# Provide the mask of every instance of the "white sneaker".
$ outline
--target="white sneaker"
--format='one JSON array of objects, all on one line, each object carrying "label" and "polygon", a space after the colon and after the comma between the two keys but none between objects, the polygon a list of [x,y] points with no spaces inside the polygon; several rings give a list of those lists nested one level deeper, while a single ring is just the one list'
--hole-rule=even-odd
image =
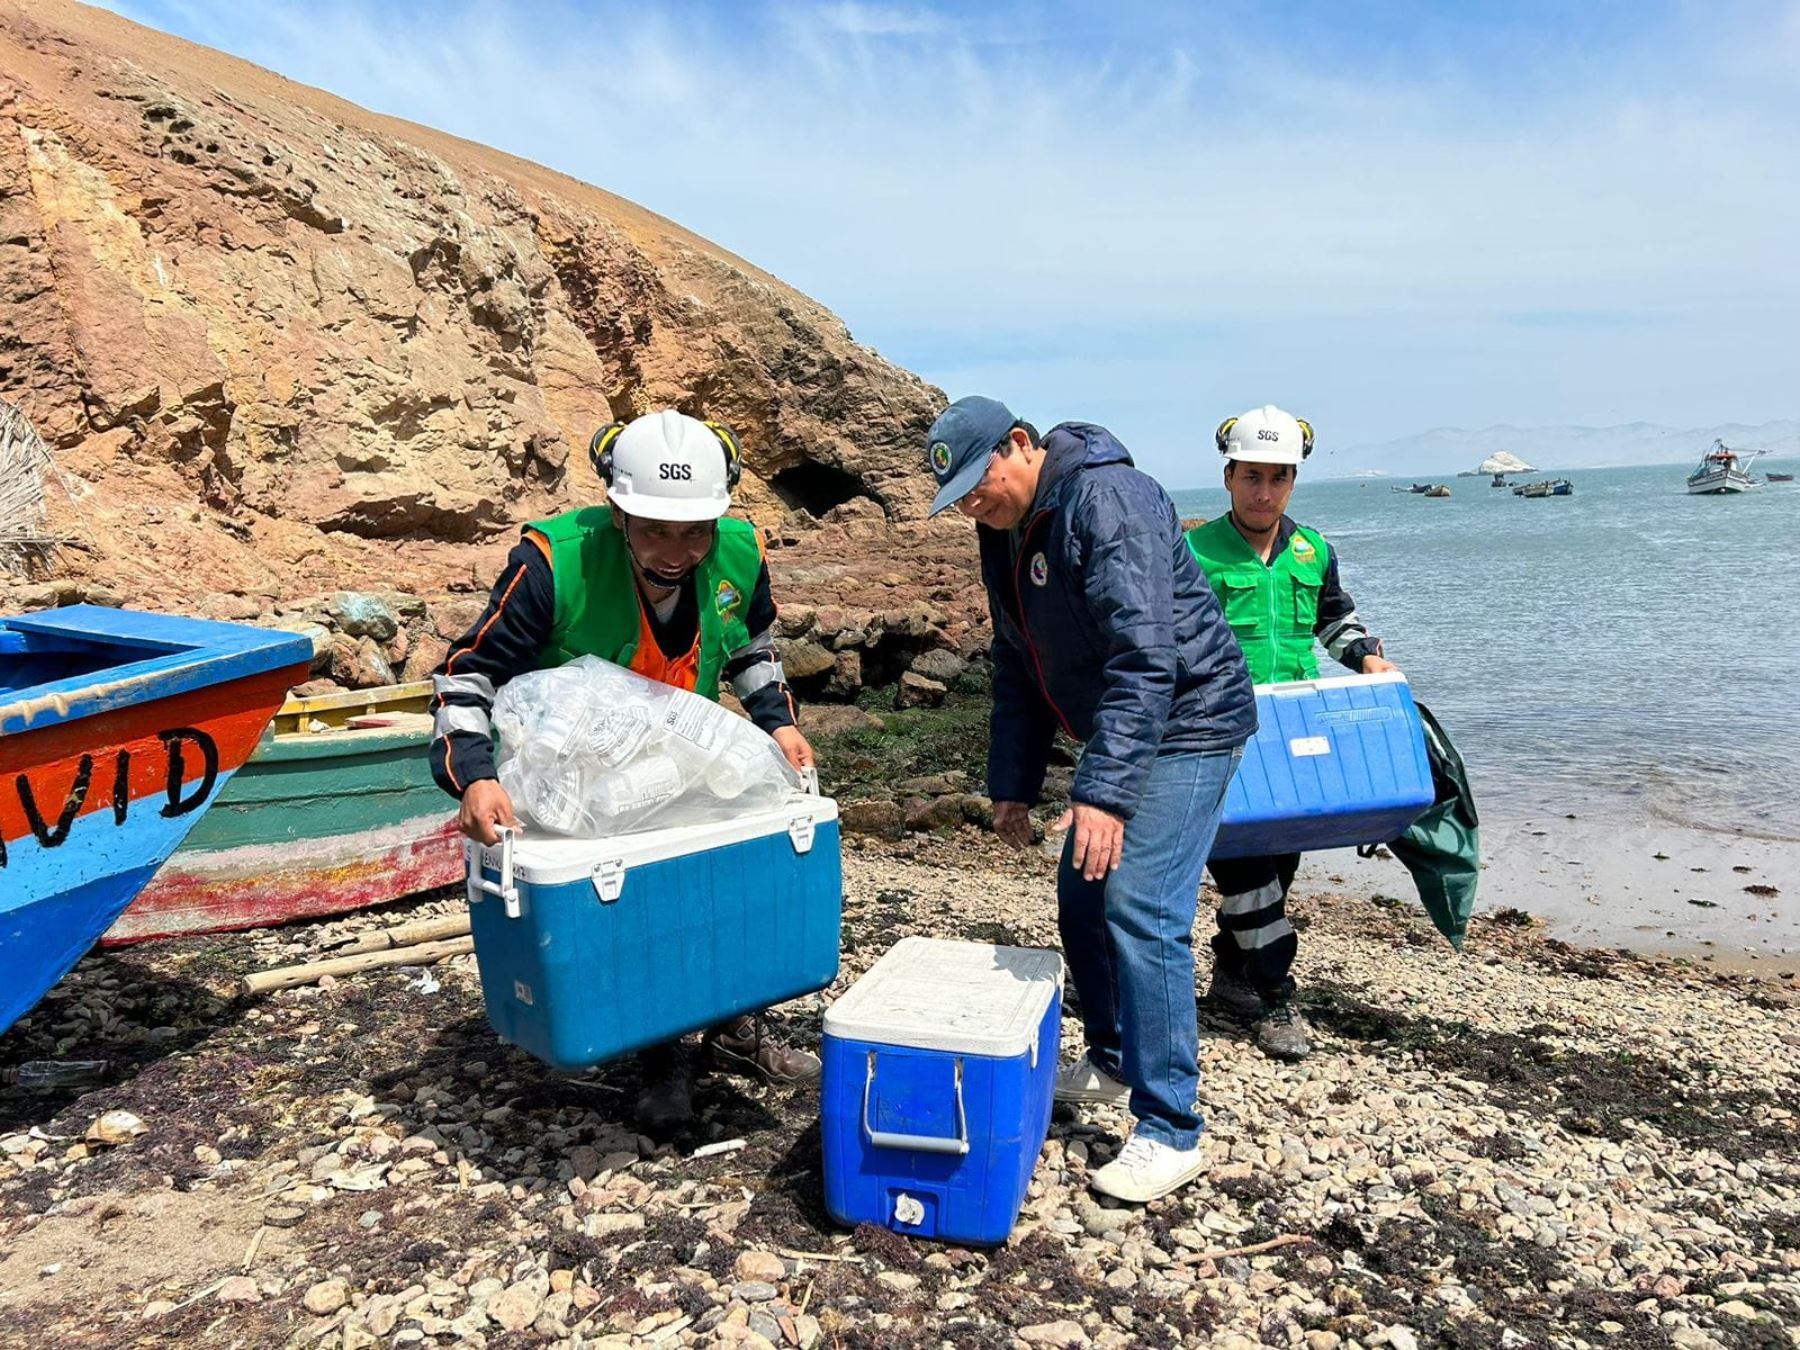
[{"label": "white sneaker", "polygon": [[1096,1104],[1123,1107],[1129,1103],[1130,1087],[1097,1068],[1085,1055],[1081,1060],[1060,1070],[1057,1074],[1054,1091],[1054,1100],[1058,1102]]},{"label": "white sneaker", "polygon": [[1132,1203],[1146,1203],[1169,1193],[1197,1177],[1207,1166],[1207,1155],[1197,1146],[1187,1150],[1180,1150],[1133,1132],[1116,1158],[1096,1171],[1090,1178],[1090,1187],[1097,1192]]}]

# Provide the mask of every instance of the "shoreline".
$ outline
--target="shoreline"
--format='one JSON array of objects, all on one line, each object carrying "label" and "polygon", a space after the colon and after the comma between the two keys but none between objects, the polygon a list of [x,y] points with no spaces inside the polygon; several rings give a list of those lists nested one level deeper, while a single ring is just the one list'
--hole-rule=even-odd
[{"label": "shoreline", "polygon": [[[1693,827],[1658,818],[1627,823],[1596,814],[1544,815],[1482,820],[1483,867],[1476,914],[1514,908],[1544,920],[1551,934],[1568,942],[1678,960],[1695,960],[1756,974],[1800,968],[1800,840]],[[1295,886],[1364,885],[1412,900],[1411,878],[1396,861],[1360,859],[1351,849],[1307,856]]]},{"label": "shoreline", "polygon": [[[1128,1120],[1120,1111],[1057,1111],[1016,1232],[1003,1248],[976,1252],[831,1224],[822,1209],[816,1098],[715,1074],[700,1080],[696,1126],[671,1142],[644,1139],[622,1121],[639,1085],[632,1061],[562,1076],[503,1046],[486,1026],[472,957],[439,965],[429,994],[402,968],[242,1001],[221,995],[241,972],[311,955],[327,936],[447,911],[462,903],[455,892],[326,923],[93,954],[0,1046],[9,1060],[97,1052],[115,1059],[116,1078],[89,1092],[0,1098],[0,1315],[15,1343],[97,1346],[130,1343],[496,1346],[705,1346],[957,1347],[1386,1346],[1656,1345],[1700,1349],[1777,1344],[1800,1319],[1800,1103],[1792,986],[1573,946],[1499,911],[1482,913],[1457,957],[1416,909],[1350,885],[1297,897],[1302,995],[1318,1048],[1298,1066],[1268,1061],[1231,1025],[1203,1018],[1201,1099],[1210,1167],[1194,1185],[1142,1209],[1097,1204],[1085,1180],[1119,1148]],[[1051,862],[967,829],[900,842],[847,841],[843,969],[824,999],[838,995],[897,938],[913,931],[1022,945],[1055,945]],[[88,1123],[113,1108],[138,1114],[148,1131],[117,1149],[82,1142]],[[801,1044],[817,1044],[821,997],[789,1003],[776,1016]],[[695,1148],[734,1139],[742,1149],[694,1159]],[[1064,1055],[1080,1044],[1077,1023],[1064,1018]]]}]

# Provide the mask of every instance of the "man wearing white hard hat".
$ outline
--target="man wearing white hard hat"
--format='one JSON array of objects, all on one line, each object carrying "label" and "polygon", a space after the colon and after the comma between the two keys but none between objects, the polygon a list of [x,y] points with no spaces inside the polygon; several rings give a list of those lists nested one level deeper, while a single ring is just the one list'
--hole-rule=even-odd
[{"label": "man wearing white hard hat", "polygon": [[[440,786],[460,800],[459,823],[464,834],[486,845],[496,842],[498,826],[517,826],[513,804],[497,779],[489,731],[496,689],[518,675],[590,654],[715,700],[727,681],[756,725],[772,736],[796,769],[813,765],[813,751],[796,725],[795,708],[774,643],[775,605],[756,527],[725,515],[741,472],[741,450],[727,427],[669,410],[602,427],[589,444],[590,461],[608,490],[609,505],[583,508],[525,526],[480,618],[451,648],[434,675],[432,770]],[[820,1073],[818,1057],[786,1046],[764,1029],[762,1019],[746,1014],[706,1033],[705,1046],[713,1061],[779,1083],[811,1082]],[[640,1054],[646,1089],[637,1106],[638,1123],[653,1134],[668,1134],[692,1118],[691,1081],[684,1056],[671,1045]]]},{"label": "man wearing white hard hat", "polygon": [[[1265,406],[1226,420],[1215,433],[1231,507],[1227,514],[1187,532],[1188,543],[1221,604],[1256,684],[1317,679],[1316,643],[1354,673],[1372,673],[1397,669],[1382,656],[1380,640],[1371,636],[1340,581],[1338,552],[1316,531],[1295,522],[1286,514],[1300,467],[1313,448],[1312,426],[1274,406]],[[1258,1047],[1275,1058],[1299,1059],[1309,1051],[1306,1027],[1294,1004],[1295,983],[1290,973],[1298,943],[1284,907],[1301,856],[1290,854],[1268,857],[1212,860],[1208,867],[1222,898],[1213,942],[1214,969],[1207,997],[1227,1012],[1252,1024]]]}]

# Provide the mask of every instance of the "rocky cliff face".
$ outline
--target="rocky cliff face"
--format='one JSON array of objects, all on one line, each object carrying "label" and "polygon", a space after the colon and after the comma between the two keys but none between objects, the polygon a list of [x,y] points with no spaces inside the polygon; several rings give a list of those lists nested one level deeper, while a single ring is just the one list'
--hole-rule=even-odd
[{"label": "rocky cliff face", "polygon": [[[840,543],[853,523],[867,540],[921,513],[929,495],[917,451],[942,394],[857,344],[831,313],[746,262],[621,199],[525,161],[371,113],[236,60],[62,0],[0,0],[0,393],[29,413],[71,481],[54,523],[79,541],[37,602],[111,592],[135,604],[240,618],[311,616],[335,630],[329,592],[384,588],[426,599],[396,669],[417,674],[455,620],[434,615],[446,593],[484,589],[520,522],[602,496],[584,452],[596,425],[666,405],[725,419],[747,444],[744,510],[802,553],[822,518]],[[915,584],[897,598],[881,579],[893,565],[856,567],[839,554],[820,588],[873,614],[925,600]],[[912,646],[955,645],[940,608]]]}]

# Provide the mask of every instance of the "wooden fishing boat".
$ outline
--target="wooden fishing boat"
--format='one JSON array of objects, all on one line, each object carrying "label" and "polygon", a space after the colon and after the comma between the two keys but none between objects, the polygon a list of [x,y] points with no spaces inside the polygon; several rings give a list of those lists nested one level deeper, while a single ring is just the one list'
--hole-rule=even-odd
[{"label": "wooden fishing boat", "polygon": [[1535,499],[1556,496],[1570,496],[1573,492],[1572,480],[1562,479],[1539,480],[1513,487],[1514,494],[1522,497]]},{"label": "wooden fishing boat", "polygon": [[426,754],[431,734],[430,682],[420,682],[288,700],[241,773],[104,939],[108,945],[176,935],[251,928],[345,912],[457,882],[463,878],[463,856],[452,804],[431,778]]},{"label": "wooden fishing boat", "polygon": [[35,1005],[101,936],[198,821],[251,753],[291,684],[306,677],[312,649],[304,636],[242,625],[83,605],[0,619],[0,972],[0,1033]]}]

